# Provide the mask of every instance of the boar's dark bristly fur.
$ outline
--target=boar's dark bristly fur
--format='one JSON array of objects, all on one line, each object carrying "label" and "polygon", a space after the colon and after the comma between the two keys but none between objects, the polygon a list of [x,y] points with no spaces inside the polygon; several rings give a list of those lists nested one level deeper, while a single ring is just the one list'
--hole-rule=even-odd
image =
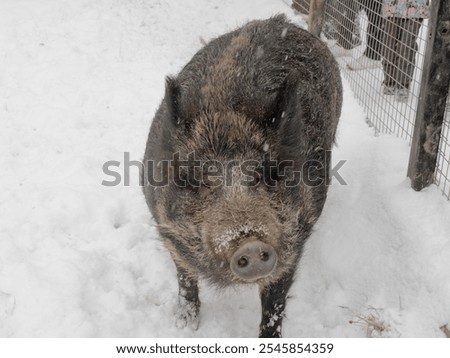
[{"label": "boar's dark bristly fur", "polygon": [[[264,337],[280,337],[287,296],[304,245],[323,208],[329,182],[330,151],[333,144],[342,102],[342,88],[338,67],[328,48],[317,38],[279,15],[268,20],[251,22],[236,30],[212,41],[199,51],[177,76],[167,78],[165,96],[152,123],[144,157],[145,173],[144,194],[162,237],[177,267],[179,288],[178,325],[197,327],[200,304],[197,285],[199,279],[205,279],[220,288],[233,284],[257,284],[260,288],[262,315],[259,336]],[[199,171],[208,179],[208,168],[197,164],[209,161],[223,164],[223,182],[219,185],[207,185],[201,181],[184,181],[188,176]],[[292,179],[300,172],[303,179],[295,185],[287,185],[280,175],[267,170],[268,161],[292,163],[283,169],[283,175]],[[242,163],[246,161],[258,163],[251,185],[242,185],[242,180],[249,177],[237,166],[225,166],[229,162]],[[153,185],[160,181],[167,185]],[[171,162],[168,168],[162,162]]]}]

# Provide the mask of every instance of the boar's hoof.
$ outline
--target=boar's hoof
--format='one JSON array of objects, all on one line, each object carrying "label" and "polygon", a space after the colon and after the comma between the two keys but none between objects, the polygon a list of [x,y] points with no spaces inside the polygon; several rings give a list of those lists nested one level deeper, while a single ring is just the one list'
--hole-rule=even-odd
[{"label": "boar's hoof", "polygon": [[274,271],[277,261],[277,255],[273,247],[260,241],[252,241],[243,245],[236,251],[232,257],[230,266],[233,273],[239,278],[246,281],[254,281],[268,276]]},{"label": "boar's hoof", "polygon": [[186,300],[184,297],[179,297],[178,308],[176,314],[176,321],[175,323],[177,328],[182,329],[188,326],[190,326],[192,330],[197,330],[199,325],[199,305],[194,302]]}]

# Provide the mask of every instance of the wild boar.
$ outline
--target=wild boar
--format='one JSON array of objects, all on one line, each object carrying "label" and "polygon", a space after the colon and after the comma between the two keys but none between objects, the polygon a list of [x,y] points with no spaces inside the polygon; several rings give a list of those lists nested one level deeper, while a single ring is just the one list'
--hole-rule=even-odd
[{"label": "wild boar", "polygon": [[179,295],[178,326],[198,327],[200,306],[198,280],[204,279],[221,288],[237,284],[255,284],[259,286],[262,309],[262,318],[259,329],[259,337],[280,337],[287,296],[303,247],[323,209],[329,183],[330,153],[334,140],[342,103],[342,87],[338,66],[328,48],[316,37],[288,21],[283,14],[268,19],[253,21],[238,29],[213,40],[195,54],[177,76],[167,78],[165,96],[152,122],[144,156],[144,194],[161,236],[174,261],[178,273]]}]

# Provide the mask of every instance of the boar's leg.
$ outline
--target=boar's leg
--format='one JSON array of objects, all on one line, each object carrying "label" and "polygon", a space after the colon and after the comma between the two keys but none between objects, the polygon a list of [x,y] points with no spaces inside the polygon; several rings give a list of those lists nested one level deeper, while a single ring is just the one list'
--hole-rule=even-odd
[{"label": "boar's leg", "polygon": [[197,330],[199,323],[199,315],[200,305],[198,283],[197,278],[192,277],[182,268],[176,264],[179,289],[178,298],[178,309],[176,315],[176,326],[179,328],[183,328],[189,325],[192,329]]},{"label": "boar's leg", "polygon": [[262,319],[260,324],[259,337],[262,338],[281,338],[281,327],[285,309],[287,294],[293,281],[294,270],[290,271],[277,281],[261,288],[260,292],[262,311]]}]

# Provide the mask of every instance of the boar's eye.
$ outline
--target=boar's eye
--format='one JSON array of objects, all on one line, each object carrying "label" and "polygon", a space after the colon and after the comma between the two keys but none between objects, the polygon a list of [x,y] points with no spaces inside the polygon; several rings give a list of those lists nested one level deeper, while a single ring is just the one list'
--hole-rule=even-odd
[{"label": "boar's eye", "polygon": [[254,176],[253,174],[253,179],[252,184],[255,186],[257,186],[263,183],[263,176],[262,172],[258,171],[255,171]]},{"label": "boar's eye", "polygon": [[276,188],[279,178],[280,180],[279,171],[279,167],[272,164],[272,165],[268,163],[265,163],[264,167],[264,171],[261,175],[261,181],[268,190]]},{"label": "boar's eye", "polygon": [[201,185],[197,190],[197,194],[202,198],[206,198],[208,196],[212,193],[212,188],[210,186],[206,185]]},{"label": "boar's eye", "polygon": [[199,198],[205,198],[210,195],[216,190],[216,186],[212,185],[211,186],[211,182],[204,180],[190,179],[189,181],[185,176],[184,184],[185,184],[182,188],[189,191]]},{"label": "boar's eye", "polygon": [[217,186],[211,186],[207,184],[202,183],[199,187],[195,188],[195,195],[200,199],[205,199],[209,197],[216,196],[216,195],[218,188]]}]

